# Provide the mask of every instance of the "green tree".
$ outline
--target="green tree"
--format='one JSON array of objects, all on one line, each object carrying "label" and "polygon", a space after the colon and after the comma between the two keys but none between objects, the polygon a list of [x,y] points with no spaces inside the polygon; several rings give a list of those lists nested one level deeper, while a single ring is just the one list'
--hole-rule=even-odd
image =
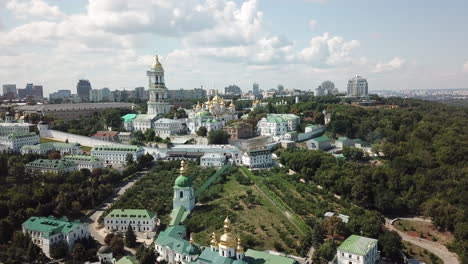
[{"label": "green tree", "polygon": [[149,129],[147,129],[144,134],[145,136],[145,140],[148,142],[154,141],[155,139],[155,131],[151,128]]},{"label": "green tree", "polygon": [[328,235],[332,237],[339,236],[344,237],[347,233],[348,232],[345,224],[339,217],[335,216],[331,216],[326,219],[323,223],[323,229]]},{"label": "green tree", "polygon": [[10,221],[6,219],[2,219],[1,221],[0,219],[0,244],[2,244],[8,242],[13,234],[13,227],[10,222]]},{"label": "green tree", "polygon": [[68,243],[62,240],[59,241],[55,243],[50,246],[50,256],[55,259],[59,259],[64,257],[67,255],[68,251]]},{"label": "green tree", "polygon": [[133,165],[134,163],[134,159],[132,154],[128,153],[126,156],[126,162],[127,166]]},{"label": "green tree", "polygon": [[112,250],[113,253],[116,254],[123,254],[124,250],[124,242],[121,236],[118,235],[113,237],[109,245]]},{"label": "green tree", "polygon": [[206,137],[208,133],[207,128],[205,126],[201,126],[196,132],[197,136]]},{"label": "green tree", "polygon": [[208,143],[211,144],[226,144],[230,143],[228,141],[230,137],[230,135],[226,132],[223,130],[211,130],[208,134]]},{"label": "green tree", "polygon": [[343,149],[343,155],[346,159],[347,160],[356,161],[360,161],[364,160],[364,152],[360,149],[352,147],[347,147],[346,145]]},{"label": "green tree", "polygon": [[113,233],[110,233],[106,235],[104,239],[105,244],[109,246],[110,246],[111,241],[112,241],[115,236]]},{"label": "green tree", "polygon": [[86,257],[87,259],[86,247],[80,243],[76,243],[74,246],[72,253],[73,260],[76,261],[83,261],[87,260]]},{"label": "green tree", "polygon": [[136,236],[132,227],[131,224],[129,224],[125,233],[125,238],[124,243],[125,241],[125,246],[129,247],[130,248],[134,248],[136,245]]},{"label": "green tree", "polygon": [[133,133],[133,137],[138,141],[142,142],[145,141],[146,137],[145,136],[141,130],[138,130]]},{"label": "green tree", "polygon": [[386,231],[380,235],[378,239],[379,243],[379,245],[381,248],[381,252],[387,257],[391,259],[400,263],[399,261],[401,261],[401,256],[400,251],[402,250],[403,246],[401,238],[396,232],[392,231]]}]

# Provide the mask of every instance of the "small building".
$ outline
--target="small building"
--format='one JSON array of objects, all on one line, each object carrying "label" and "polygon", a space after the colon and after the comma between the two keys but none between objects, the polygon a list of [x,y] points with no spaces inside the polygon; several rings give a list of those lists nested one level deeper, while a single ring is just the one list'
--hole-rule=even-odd
[{"label": "small building", "polygon": [[144,150],[142,147],[130,145],[126,146],[122,145],[99,145],[93,147],[91,151],[91,155],[97,158],[102,161],[106,164],[126,164],[127,162],[126,158],[129,153],[133,156],[133,160],[136,161],[140,156],[144,155]]},{"label": "small building", "polygon": [[13,133],[6,136],[0,136],[0,145],[4,145],[8,149],[11,151],[18,152],[23,146],[28,145],[37,144],[41,141],[40,140],[39,136],[35,133],[31,132],[29,133],[23,134]]},{"label": "small building", "polygon": [[143,132],[153,127],[153,123],[157,120],[157,115],[153,114],[138,114],[132,121],[133,131],[141,130]]},{"label": "small building", "polygon": [[278,140],[280,138],[285,134],[292,131],[296,131],[296,130],[300,123],[300,118],[293,114],[268,114],[268,116],[260,120],[257,125],[259,131],[262,136],[268,136],[273,137],[274,140]]},{"label": "small building", "polygon": [[314,138],[307,141],[306,142],[307,148],[313,150],[326,150],[332,148],[331,143],[330,145],[330,140],[329,138],[325,136],[321,136],[321,137]]},{"label": "small building", "polygon": [[129,113],[131,114],[127,114],[121,117],[122,122],[123,120],[123,125],[126,131],[132,132],[133,130],[133,123],[132,125],[133,119],[135,119],[137,115],[138,114],[133,114]]},{"label": "small building", "polygon": [[268,168],[272,166],[273,166],[272,155],[271,151],[268,149],[261,148],[263,149],[250,150],[245,152],[242,157],[242,164],[250,168]]},{"label": "small building", "polygon": [[330,217],[335,216],[341,219],[344,224],[345,222],[345,224],[349,222],[349,216],[347,215],[341,214],[337,214],[333,212],[327,212],[324,214],[324,218],[326,219]]},{"label": "small building", "polygon": [[68,243],[69,253],[73,248],[76,240],[89,237],[88,226],[80,221],[70,221],[65,217],[58,219],[51,216],[47,217],[34,217],[36,216],[30,218],[22,224],[22,232],[29,235],[34,244],[41,248],[45,255],[50,256],[50,247],[54,244],[60,241],[64,241]]},{"label": "small building", "polygon": [[230,139],[235,139],[233,140],[241,139],[245,139],[253,137],[254,133],[253,132],[253,127],[251,124],[244,122],[236,122],[224,128],[224,131],[230,135]]},{"label": "small building", "polygon": [[293,149],[297,146],[296,145],[295,141],[289,140],[282,140],[281,142],[280,140],[281,147],[285,149]]},{"label": "small building", "polygon": [[47,143],[42,143],[34,145],[26,145],[21,148],[21,154],[37,154],[44,155],[51,151],[58,151],[63,155],[71,155],[82,154],[82,146],[78,143],[69,143],[53,142],[49,142]]},{"label": "small building", "polygon": [[63,160],[75,163],[78,167],[78,169],[88,169],[90,170],[98,168],[103,168],[104,166],[103,162],[95,157],[86,155],[68,155],[63,157]]},{"label": "small building", "polygon": [[97,252],[97,256],[100,264],[113,264],[114,262],[113,253],[110,247],[106,245],[102,246],[101,246]]},{"label": "small building", "polygon": [[201,157],[200,160],[200,166],[203,167],[214,167],[218,168],[223,166],[226,162],[226,157],[223,155],[219,153],[207,153]]},{"label": "small building", "polygon": [[367,264],[374,264],[380,258],[380,254],[377,247],[378,245],[378,240],[370,238],[360,236],[356,235],[350,235],[337,249],[337,263],[340,264],[358,263]]},{"label": "small building", "polygon": [[129,144],[131,140],[132,136],[131,138],[132,133],[130,132],[120,132],[118,135],[118,141],[121,143],[125,144]]},{"label": "small building", "polygon": [[168,160],[180,160],[195,161],[199,158],[200,158],[205,155],[204,154],[203,152],[196,152],[178,151],[167,151],[165,159]]},{"label": "small building", "polygon": [[160,223],[155,213],[144,209],[115,209],[105,216],[104,220],[105,230],[108,232],[119,232],[124,233],[127,229],[130,224],[135,232],[152,232]]},{"label": "small building", "polygon": [[155,135],[160,137],[163,138],[169,137],[172,135],[176,135],[182,133],[183,129],[182,122],[178,120],[176,120],[165,118],[161,118],[154,122],[154,127]]},{"label": "small building", "polygon": [[91,137],[97,139],[104,141],[111,142],[118,142],[119,140],[118,136],[119,132],[115,131],[98,131]]},{"label": "small building", "polygon": [[65,173],[70,172],[78,169],[78,165],[75,163],[70,161],[62,160],[40,159],[38,159],[25,165],[26,172],[31,173],[39,172],[42,173],[56,173],[54,174]]},{"label": "small building", "polygon": [[350,147],[354,146],[354,142],[348,138],[346,137],[339,137],[335,142],[335,147],[339,148]]},{"label": "small building", "polygon": [[11,134],[27,134],[34,131],[34,125],[27,123],[22,123],[2,122],[4,123],[0,123],[0,136],[7,136]]}]

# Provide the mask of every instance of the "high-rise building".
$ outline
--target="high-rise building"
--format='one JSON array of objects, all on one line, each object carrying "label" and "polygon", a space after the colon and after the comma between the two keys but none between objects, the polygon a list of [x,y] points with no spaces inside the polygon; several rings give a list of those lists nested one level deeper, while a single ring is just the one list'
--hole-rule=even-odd
[{"label": "high-rise building", "polygon": [[41,85],[33,85],[32,83],[28,83],[24,89],[19,89],[17,90],[18,94],[18,98],[23,99],[28,97],[32,97],[35,99],[43,99],[43,86]]},{"label": "high-rise building", "polygon": [[37,99],[41,99],[45,98],[43,96],[43,86],[41,85],[34,85],[32,88],[32,96]]},{"label": "high-rise building", "polygon": [[90,83],[89,80],[79,80],[77,84],[77,93],[78,97],[80,97],[86,100],[89,100],[90,92],[90,91],[92,88]]},{"label": "high-rise building", "polygon": [[335,87],[334,83],[328,80],[326,81],[324,81],[320,86],[316,88],[315,96],[324,96],[328,95],[337,94],[337,89],[335,89]]},{"label": "high-rise building", "polygon": [[50,94],[49,97],[50,100],[59,99],[63,99],[72,97],[71,96],[71,91],[69,90],[57,90],[59,91]]},{"label": "high-rise building", "polygon": [[3,87],[3,96],[4,98],[9,100],[12,99],[16,99],[18,96],[16,85],[17,84],[5,84],[1,87]]},{"label": "high-rise building", "polygon": [[258,96],[260,94],[259,85],[260,84],[254,83],[253,86],[252,93],[254,96]]},{"label": "high-rise building", "polygon": [[224,88],[224,93],[226,94],[237,95],[241,95],[242,93],[242,91],[240,87],[236,85],[230,85]]},{"label": "high-rise building", "polygon": [[281,95],[284,93],[284,86],[281,84],[279,84],[277,88],[278,94]]},{"label": "high-rise building", "polygon": [[170,112],[170,106],[168,98],[168,90],[165,85],[164,80],[164,70],[159,60],[157,55],[155,61],[151,70],[147,71],[149,90],[149,97],[147,113],[150,115],[164,115]]},{"label": "high-rise building", "polygon": [[366,79],[358,75],[356,75],[356,76],[348,81],[348,86],[347,90],[348,92],[348,96],[359,97],[368,95],[368,83]]}]

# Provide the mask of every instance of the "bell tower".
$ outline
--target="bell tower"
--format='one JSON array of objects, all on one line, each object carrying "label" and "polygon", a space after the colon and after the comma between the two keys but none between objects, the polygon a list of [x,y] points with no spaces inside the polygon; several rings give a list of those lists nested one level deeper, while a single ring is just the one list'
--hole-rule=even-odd
[{"label": "bell tower", "polygon": [[178,207],[183,206],[187,211],[191,212],[195,206],[195,200],[194,189],[192,181],[190,177],[185,176],[185,163],[182,159],[180,170],[180,176],[178,176],[175,182],[174,188],[173,207],[175,209],[180,208]]},{"label": "bell tower", "polygon": [[154,115],[164,115],[170,112],[170,106],[168,98],[168,91],[165,85],[164,78],[164,70],[161,64],[157,55],[155,57],[155,61],[150,71],[147,71],[149,92],[149,99],[148,103],[147,114]]}]

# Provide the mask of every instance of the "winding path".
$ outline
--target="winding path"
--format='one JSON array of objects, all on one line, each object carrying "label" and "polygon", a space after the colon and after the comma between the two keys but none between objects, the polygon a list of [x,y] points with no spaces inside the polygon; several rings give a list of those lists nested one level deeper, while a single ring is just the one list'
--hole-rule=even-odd
[{"label": "winding path", "polygon": [[[405,233],[398,230],[392,225],[393,221],[387,218],[385,220],[385,226],[390,230],[397,232],[402,238],[402,240],[409,242],[425,249],[431,252],[437,256],[446,264],[458,264],[460,263],[456,254],[449,251],[444,245],[431,241],[417,237],[410,236]],[[430,221],[430,220],[419,218],[398,218],[403,219],[411,221]]]}]

